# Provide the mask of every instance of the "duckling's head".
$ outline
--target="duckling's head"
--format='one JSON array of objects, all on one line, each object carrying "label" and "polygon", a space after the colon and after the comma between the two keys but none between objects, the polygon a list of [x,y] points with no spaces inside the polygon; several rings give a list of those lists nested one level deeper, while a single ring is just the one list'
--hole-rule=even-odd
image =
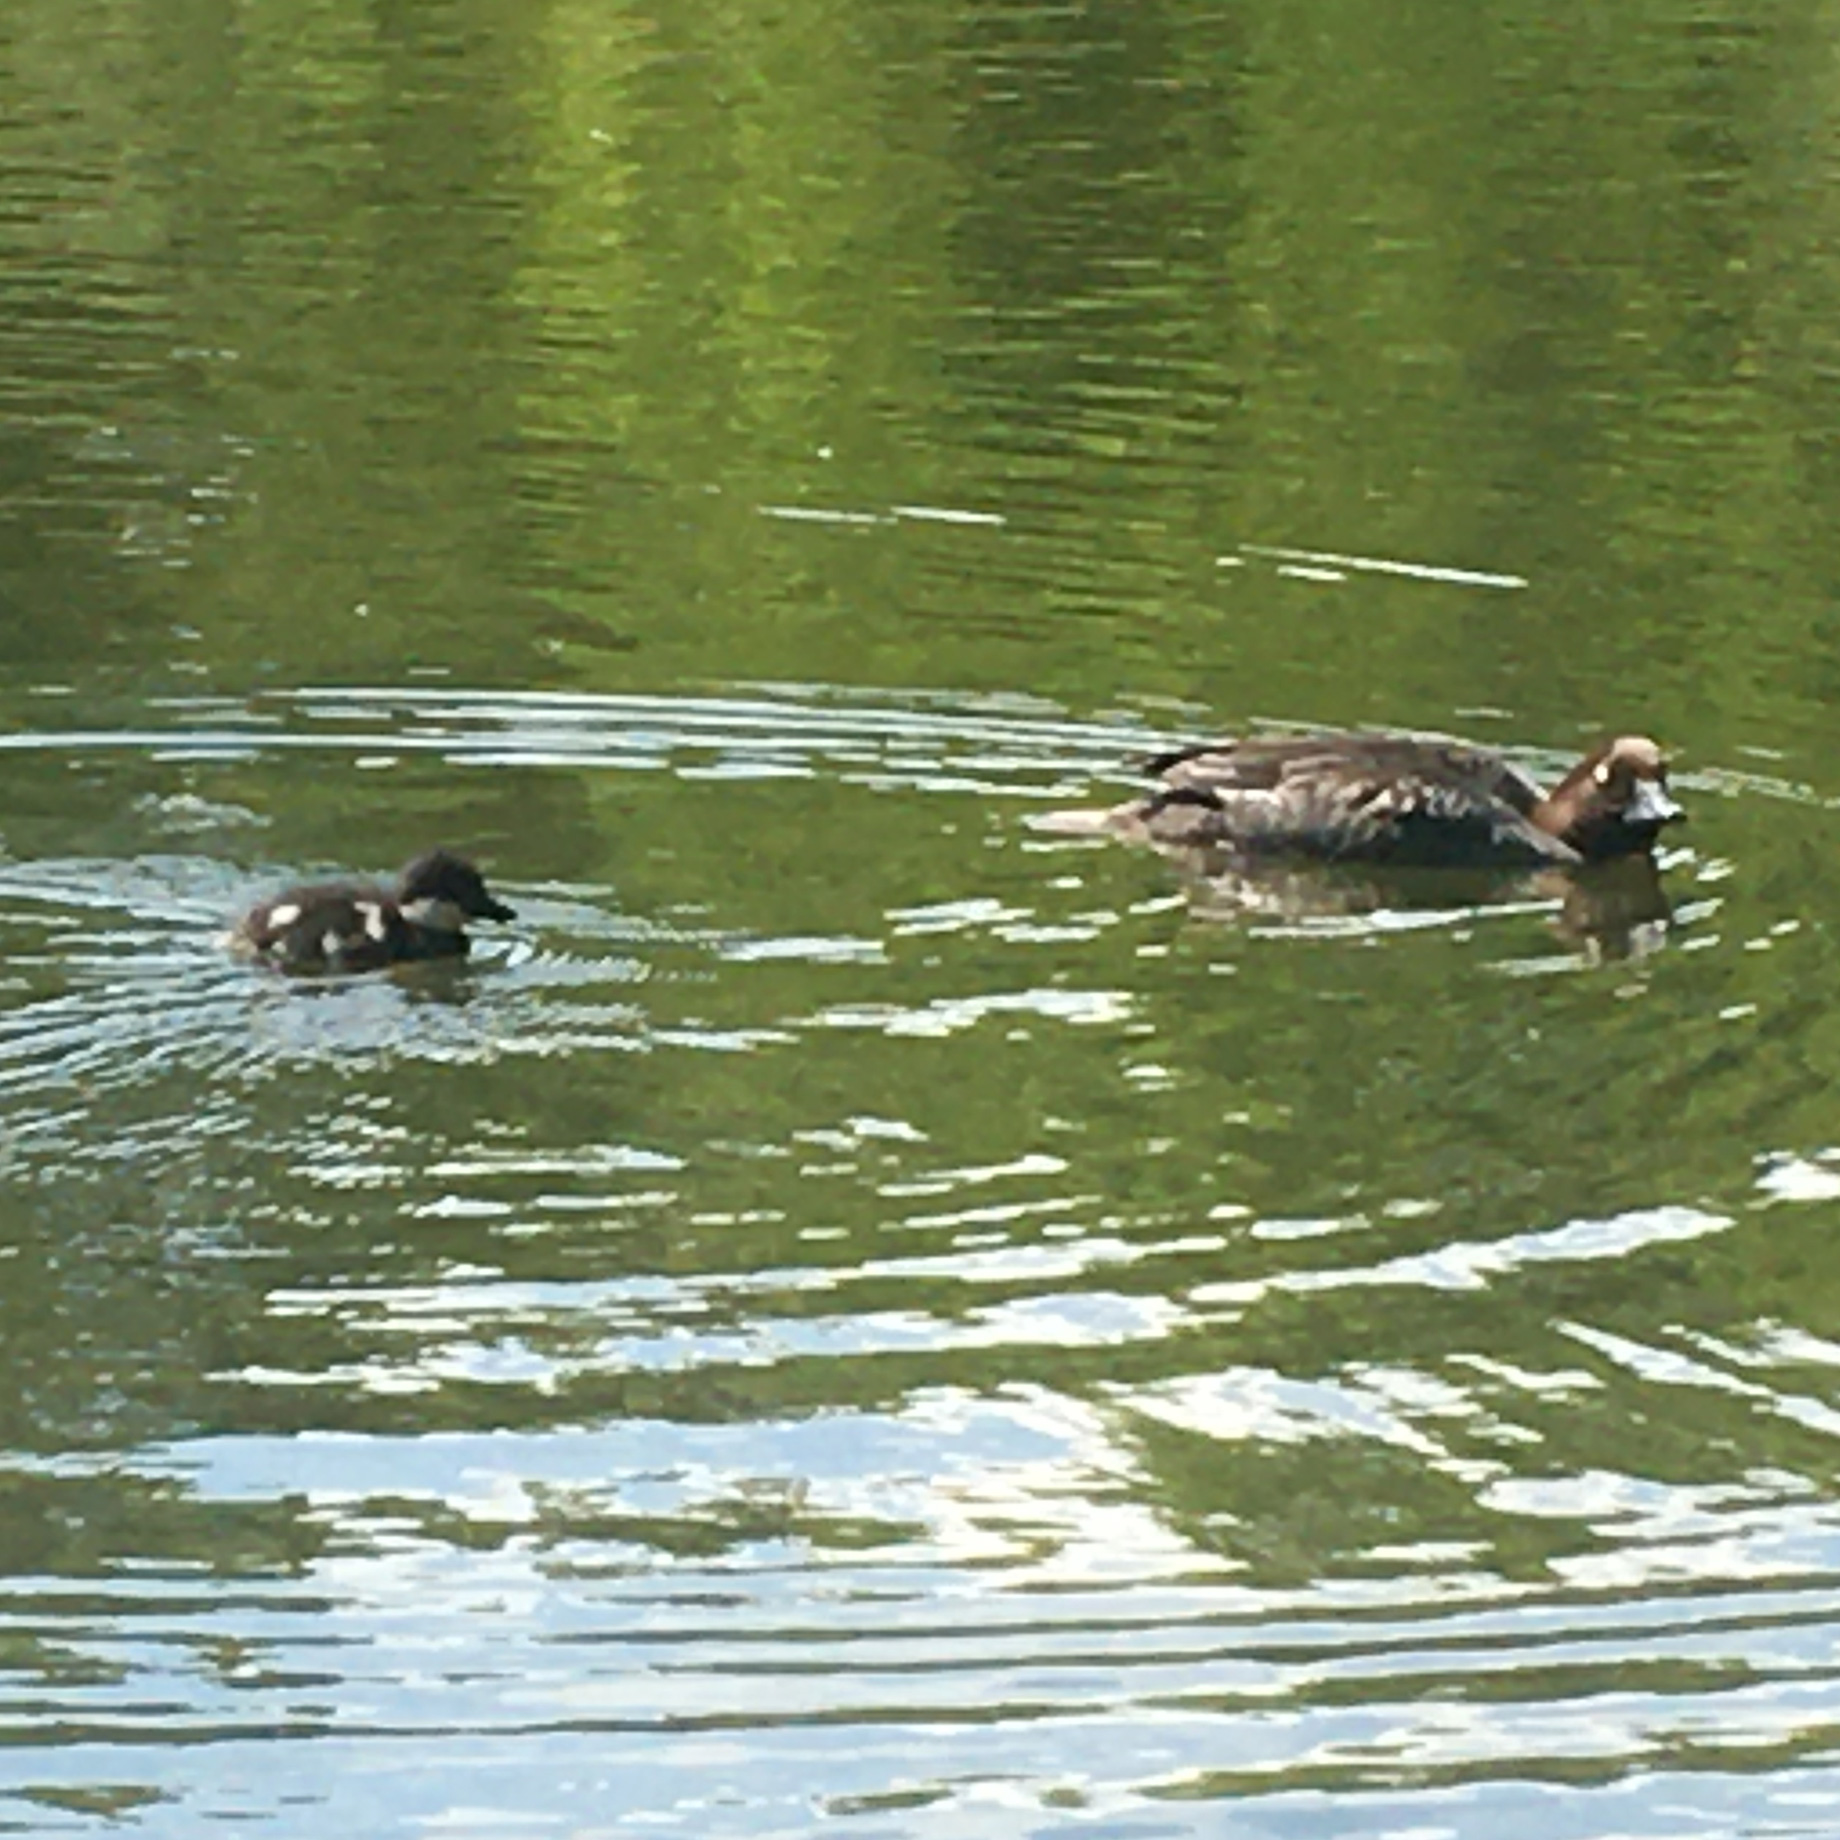
[{"label": "duckling's head", "polygon": [[488,893],[482,874],[470,861],[444,849],[434,849],[412,860],[401,873],[398,901],[404,915],[414,923],[444,931],[459,931],[465,918],[478,918],[505,921],[515,918],[514,910]]}]

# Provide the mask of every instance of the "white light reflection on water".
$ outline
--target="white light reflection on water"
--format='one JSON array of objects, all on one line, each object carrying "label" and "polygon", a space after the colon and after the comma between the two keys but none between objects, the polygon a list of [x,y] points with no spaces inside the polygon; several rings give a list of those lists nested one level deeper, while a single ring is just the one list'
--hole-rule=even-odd
[{"label": "white light reflection on water", "polygon": [[[211,938],[246,892],[296,868],[273,824],[240,825],[206,770],[157,853],[0,864],[0,917],[14,942],[0,1068],[20,1106],[0,1153],[23,1204],[7,1266],[30,1272],[37,1319],[11,1325],[33,1425],[62,1455],[14,1463],[43,1580],[18,1579],[0,1618],[68,1659],[21,1661],[20,1723],[71,1733],[174,1822],[236,1811],[186,1756],[244,1754],[267,1831],[321,1833],[377,1795],[407,1824],[514,1833],[558,1817],[563,1777],[702,1833],[805,1832],[814,1812],[944,1836],[1026,1808],[1032,1824],[1213,1831],[1242,1808],[1264,1835],[1472,1820],[1546,1840],[1615,1786],[1668,1772],[1698,1840],[1723,1778],[1767,1753],[1774,1788],[1832,1742],[1823,1702],[1840,1538],[1821,1467],[1837,1426],[1819,1317],[1701,1321],[1732,1246],[1822,1220],[1828,1142],[1771,1116],[1771,1148],[1681,1174],[1637,1126],[1684,1104],[1592,1117],[1600,1171],[1517,1132],[1528,1111],[1565,1105],[1577,1068],[1548,1045],[1587,1039],[1592,1103],[1625,1079],[1651,1100],[1701,1043],[1697,994],[1658,1016],[1608,999],[1568,955],[1563,978],[1465,983],[1467,909],[1332,930],[1208,926],[1150,858],[1033,851],[1011,813],[1118,776],[1147,725],[1065,723],[1044,710],[805,696],[526,699],[437,690],[270,698],[259,717],[175,704],[138,759],[205,768],[390,754],[397,785],[425,763],[581,776],[620,790],[618,874],[545,862],[504,884],[520,915],[447,990],[374,978],[306,992],[225,964]],[[681,851],[709,812],[756,848],[767,800],[847,796],[873,815],[877,848],[816,870],[766,850],[752,910]],[[1665,961],[1649,1012],[1694,978],[1735,980],[1717,939]],[[80,1603],[57,1595],[92,1558],[70,1530],[128,1527]],[[1748,919],[1733,935],[1818,954],[1819,934]],[[1599,1781],[1554,1813],[1516,1774]],[[1491,909],[1491,926],[1533,949],[1545,909]],[[82,1774],[71,1762],[13,1760],[12,1787]],[[1717,1103],[1716,1043],[1692,1104]]]}]

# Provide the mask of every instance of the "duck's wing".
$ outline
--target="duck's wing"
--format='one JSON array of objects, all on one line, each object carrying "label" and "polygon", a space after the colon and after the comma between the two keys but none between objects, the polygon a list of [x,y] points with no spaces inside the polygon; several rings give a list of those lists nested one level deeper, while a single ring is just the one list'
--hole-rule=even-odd
[{"label": "duck's wing", "polygon": [[366,968],[386,960],[386,942],[399,927],[387,890],[367,885],[343,884],[294,887],[251,910],[237,925],[233,937],[242,950],[291,972]]},{"label": "duck's wing", "polygon": [[1319,855],[1433,862],[1488,858],[1551,863],[1576,862],[1577,853],[1530,821],[1543,793],[1537,785],[1492,751],[1430,737],[1333,735],[1226,741],[1177,750],[1146,764],[1160,783],[1145,815],[1153,828],[1213,829],[1244,848],[1301,847]]}]

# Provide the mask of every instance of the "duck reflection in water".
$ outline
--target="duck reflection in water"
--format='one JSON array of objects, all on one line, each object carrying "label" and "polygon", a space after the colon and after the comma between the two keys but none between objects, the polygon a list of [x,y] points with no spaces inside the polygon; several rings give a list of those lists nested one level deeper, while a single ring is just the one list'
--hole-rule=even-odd
[{"label": "duck reflection in water", "polygon": [[1685,816],[1669,791],[1665,756],[1647,737],[1619,736],[1588,753],[1549,792],[1495,751],[1437,736],[1365,733],[1227,739],[1174,750],[1146,763],[1155,784],[1147,793],[1108,809],[1049,813],[1038,828],[1069,835],[1112,836],[1158,848],[1180,861],[1197,883],[1201,912],[1300,919],[1467,906],[1516,899],[1558,899],[1560,930],[1604,957],[1651,949],[1666,928],[1668,909],[1651,854],[1661,829]]},{"label": "duck reflection in water", "polygon": [[1224,922],[1263,921],[1295,926],[1381,930],[1388,915],[1459,920],[1488,907],[1551,906],[1554,932],[1594,962],[1645,957],[1664,943],[1673,914],[1656,863],[1648,856],[1519,874],[1453,870],[1360,870],[1325,864],[1287,864],[1210,852],[1185,861],[1191,911],[1205,921]]}]

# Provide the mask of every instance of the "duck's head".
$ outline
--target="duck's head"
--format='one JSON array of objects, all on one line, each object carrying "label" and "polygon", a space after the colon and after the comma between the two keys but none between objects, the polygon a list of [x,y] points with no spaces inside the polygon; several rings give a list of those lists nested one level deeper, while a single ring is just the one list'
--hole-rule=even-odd
[{"label": "duck's head", "polygon": [[398,902],[406,918],[419,925],[443,931],[459,932],[465,919],[474,918],[508,921],[515,917],[514,910],[491,895],[480,872],[470,861],[443,849],[435,849],[415,858],[405,867],[400,878]]},{"label": "duck's head", "polygon": [[1654,740],[1639,736],[1619,736],[1596,749],[1574,768],[1540,807],[1535,820],[1590,861],[1648,851],[1666,824],[1684,820],[1685,813],[1669,792],[1666,757]]}]

